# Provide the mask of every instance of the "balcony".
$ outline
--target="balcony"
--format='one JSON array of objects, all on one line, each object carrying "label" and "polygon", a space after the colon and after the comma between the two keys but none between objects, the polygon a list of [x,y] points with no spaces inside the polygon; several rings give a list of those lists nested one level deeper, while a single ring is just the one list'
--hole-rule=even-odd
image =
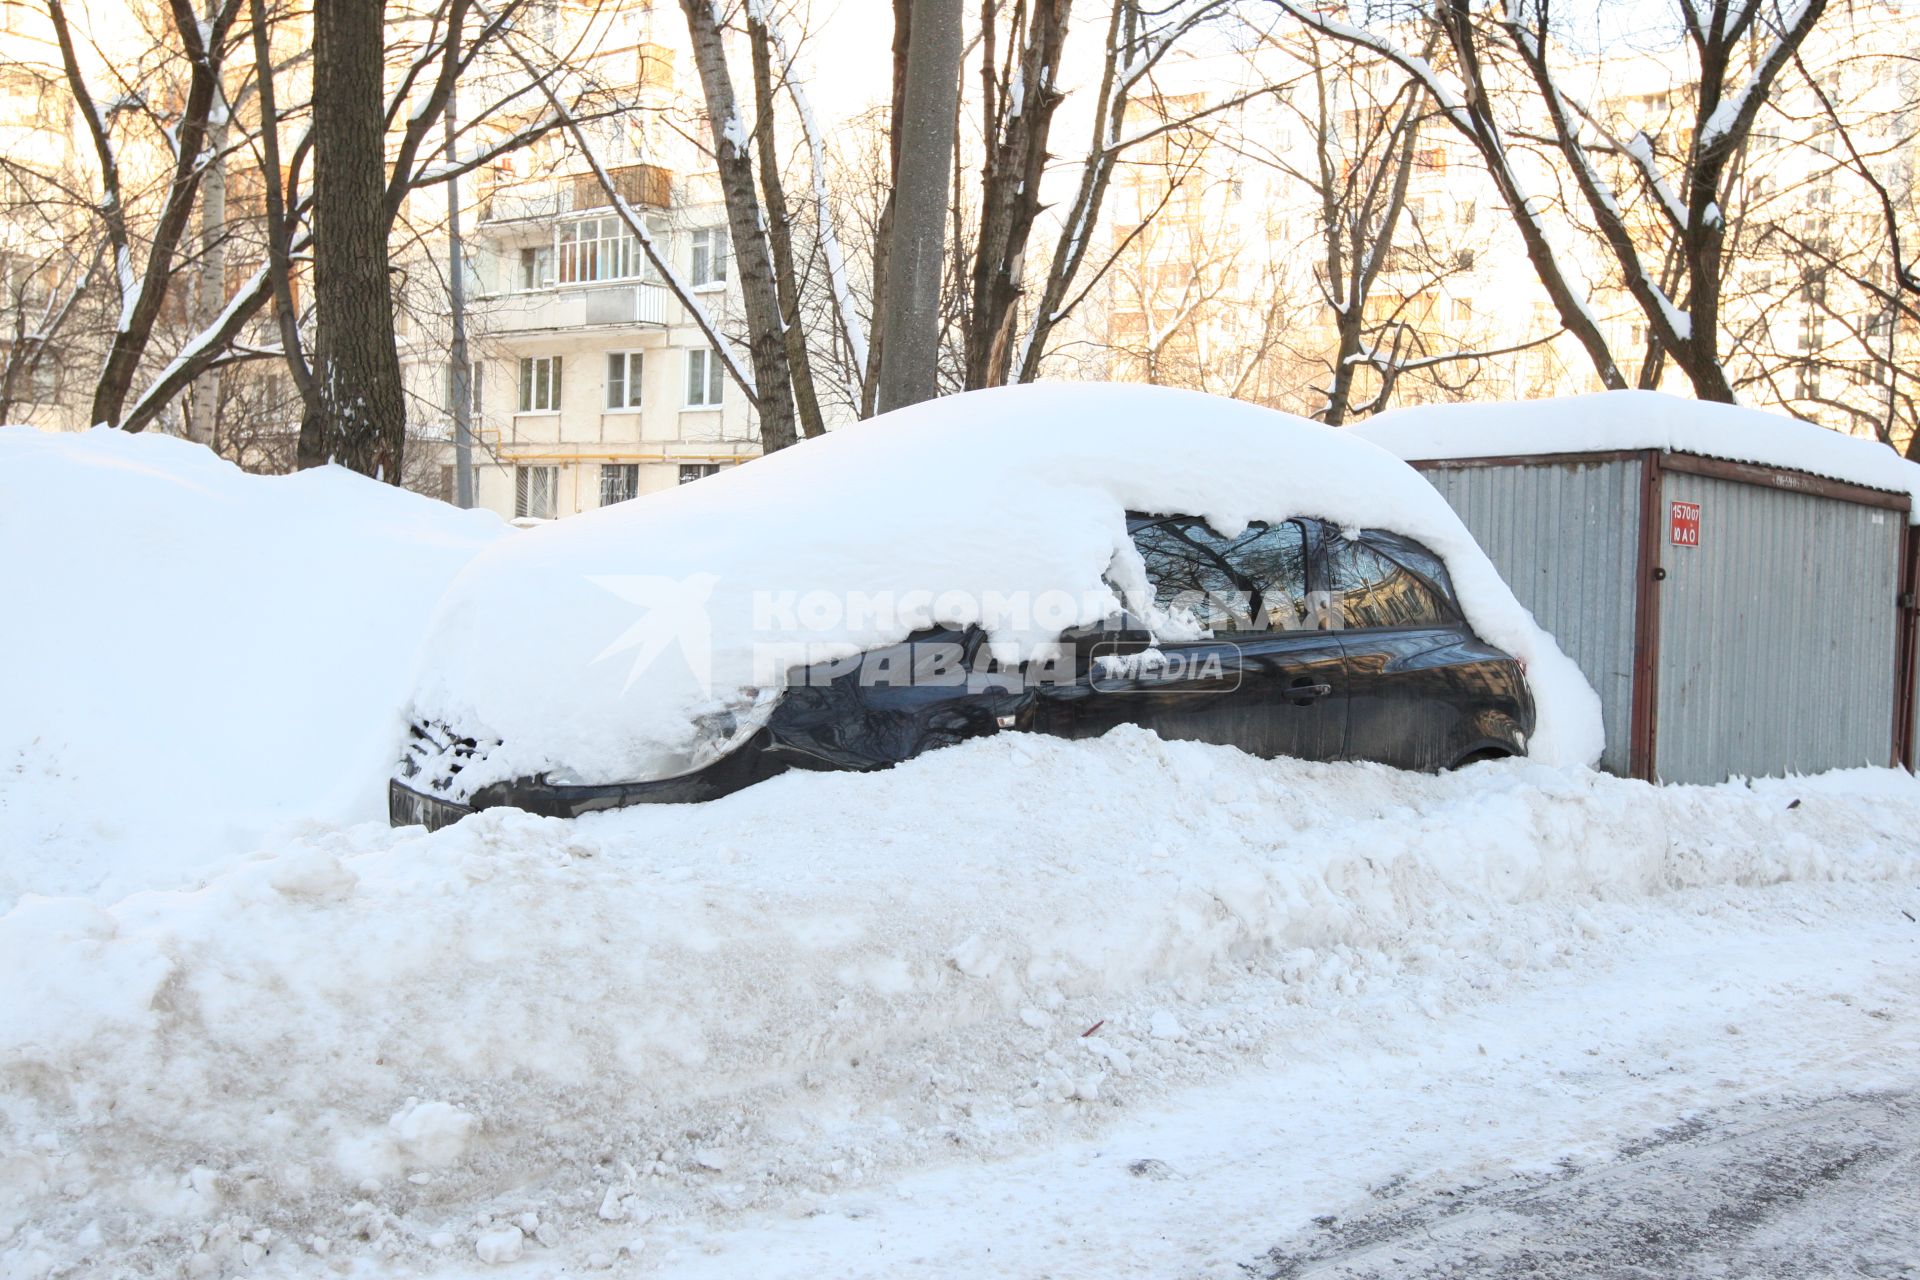
[{"label": "balcony", "polygon": [[[547,217],[612,207],[612,201],[596,174],[590,172],[522,182],[496,184],[482,189],[479,200],[481,221],[496,222]],[[672,203],[672,172],[654,165],[636,164],[608,169],[608,175],[619,195],[635,208],[667,209]]]},{"label": "balcony", "polygon": [[487,329],[493,335],[666,325],[669,291],[657,284],[637,283],[572,286],[501,295],[482,301]]}]

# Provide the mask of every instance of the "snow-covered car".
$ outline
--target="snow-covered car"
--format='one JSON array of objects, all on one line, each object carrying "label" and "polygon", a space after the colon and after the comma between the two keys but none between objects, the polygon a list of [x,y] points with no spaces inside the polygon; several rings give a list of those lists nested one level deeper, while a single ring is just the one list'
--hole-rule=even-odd
[{"label": "snow-covered car", "polygon": [[982,734],[1020,730],[1083,738],[1125,723],[1268,755],[1370,760],[1431,771],[1498,754],[1593,759],[1600,735],[1591,689],[1513,598],[1444,501],[1411,468],[1364,441],[1280,413],[1193,393],[1102,385],[1043,385],[969,393],[876,418],[693,485],[519,534],[484,551],[451,587],[428,641],[389,803],[393,823],[438,826],[495,805],[562,817],[635,803],[708,800],[790,769],[873,769]]}]

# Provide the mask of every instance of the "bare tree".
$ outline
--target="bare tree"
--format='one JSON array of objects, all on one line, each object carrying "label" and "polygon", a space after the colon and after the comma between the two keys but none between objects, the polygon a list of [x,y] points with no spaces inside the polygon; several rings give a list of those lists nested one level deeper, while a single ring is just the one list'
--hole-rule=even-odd
[{"label": "bare tree", "polygon": [[[1842,369],[1879,391],[1878,404],[1828,403],[1869,423],[1875,434],[1920,461],[1920,372],[1901,339],[1920,332],[1920,272],[1912,255],[1912,229],[1920,212],[1910,157],[1920,134],[1914,87],[1920,85],[1920,58],[1907,51],[1873,50],[1857,56],[1873,57],[1871,81],[1891,80],[1896,88],[1889,107],[1850,108],[1841,90],[1851,58],[1821,73],[1809,68],[1796,49],[1795,68],[1814,104],[1816,150],[1833,156],[1832,168],[1814,174],[1804,204],[1830,214],[1820,225],[1796,229],[1791,215],[1768,220],[1764,234],[1787,246],[1786,260],[1799,266],[1804,303],[1817,307],[1824,320],[1842,329],[1854,350]],[[1871,244],[1837,245],[1831,231],[1834,182],[1844,176],[1869,214]],[[1838,279],[1865,297],[1864,313],[1837,307],[1827,286]],[[1805,362],[1815,334],[1810,318],[1800,344]],[[1816,390],[1803,383],[1796,391]]]},{"label": "bare tree", "polygon": [[766,209],[765,226],[776,290],[780,325],[800,428],[809,437],[824,434],[825,426],[814,381],[811,355],[801,312],[803,297],[802,281],[793,246],[793,218],[784,187],[776,128],[776,92],[773,66],[777,49],[772,26],[760,0],[748,0],[747,20],[756,108],[753,138],[757,150],[760,193]]},{"label": "bare tree", "polygon": [[1299,0],[1271,0],[1278,7],[1310,31],[1354,45],[1394,65],[1421,86],[1444,119],[1475,147],[1522,241],[1528,259],[1565,328],[1584,348],[1603,386],[1616,389],[1628,386],[1602,331],[1555,250],[1555,229],[1548,221],[1546,203],[1531,194],[1509,150],[1507,131],[1494,116],[1495,84],[1487,66],[1484,38],[1468,0],[1440,0],[1434,11],[1443,29],[1454,75],[1446,76],[1433,62],[1401,44],[1390,32],[1349,25],[1322,7]]},{"label": "bare tree", "polygon": [[139,240],[133,220],[134,195],[121,162],[121,145],[80,64],[75,33],[61,0],[46,0],[67,83],[97,161],[101,186],[98,208],[108,236],[121,312],[92,398],[91,421],[139,430],[145,421],[125,421],[123,411],[166,298],[206,165],[210,123],[223,109],[221,75],[242,0],[220,0],[203,20],[187,0],[169,0],[168,13],[178,61],[186,66],[187,86],[177,116],[171,120],[154,119],[160,108],[142,101],[141,114],[152,120],[171,158],[157,216]]},{"label": "bare tree", "polygon": [[1070,0],[1015,0],[1005,26],[1004,55],[996,56],[1001,45],[998,0],[982,0],[980,17],[982,133],[985,153],[979,180],[979,224],[971,249],[970,300],[965,333],[964,385],[972,389],[1006,382],[1012,365],[1029,238],[1041,208],[1052,116],[1065,95],[1058,83],[1071,5]]},{"label": "bare tree", "polygon": [[[1132,134],[1127,129],[1130,103],[1175,47],[1229,7],[1218,0],[1179,0],[1167,5],[1142,4],[1139,0],[1112,0],[1093,103],[1093,132],[1087,151],[1075,164],[1078,174],[1076,190],[1064,209],[1044,282],[1036,297],[1029,300],[1024,326],[1011,367],[1019,381],[1036,379],[1054,332],[1096,286],[1114,260],[1113,254],[1089,261],[1094,252],[1094,232],[1117,165],[1131,147],[1191,123],[1190,117],[1159,120]],[[1203,108],[1205,114],[1228,109],[1236,100],[1230,98]]]},{"label": "bare tree", "polygon": [[[1510,0],[1502,26],[1546,111],[1552,136],[1634,300],[1640,305],[1662,349],[1670,353],[1703,400],[1732,401],[1735,397],[1721,359],[1720,310],[1728,168],[1777,80],[1824,12],[1826,0],[1806,0],[1786,10],[1769,0],[1680,0],[1680,13],[1694,60],[1692,141],[1669,172],[1643,130],[1624,140],[1609,136],[1591,108],[1577,102],[1560,85],[1550,64],[1550,0]],[[1623,211],[1621,195],[1595,160],[1597,148],[1628,159],[1676,243],[1681,293],[1678,300],[1661,283],[1646,246]],[[1754,36],[1763,34],[1768,42],[1750,67],[1743,68],[1741,54]],[[1467,0],[1451,0],[1455,25],[1467,24]]]},{"label": "bare tree", "polygon": [[0,157],[0,423],[20,421],[26,405],[41,406],[58,399],[68,336],[83,338],[88,325],[96,323],[100,309],[97,287],[104,255],[90,194],[81,187],[84,180],[49,157]]}]

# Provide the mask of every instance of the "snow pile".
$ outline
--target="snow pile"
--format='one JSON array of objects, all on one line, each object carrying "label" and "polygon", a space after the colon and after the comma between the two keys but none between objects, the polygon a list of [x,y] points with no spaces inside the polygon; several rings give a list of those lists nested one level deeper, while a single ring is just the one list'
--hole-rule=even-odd
[{"label": "snow pile", "polygon": [[272,1252],[276,1262],[368,1251],[387,1275],[407,1259],[542,1256],[574,1266],[687,1221],[798,1202],[914,1162],[981,1155],[1096,1127],[1106,1116],[1290,1048],[1280,1031],[1291,1007],[1336,1009],[1383,971],[1407,975],[1434,1017],[1575,953],[1634,948],[1599,921],[1676,890],[1816,881],[1916,883],[1920,781],[1885,770],[1715,788],[1665,788],[1518,760],[1433,778],[1379,767],[1272,761],[1126,729],[1090,744],[1011,734],[973,742],[880,774],[788,775],[706,806],[647,806],[564,823],[494,810],[432,835],[371,826],[311,835],[224,873],[198,892],[142,892],[106,908],[73,898],[26,898],[0,920],[0,962],[10,993],[0,1041],[0,1274],[222,1273]]},{"label": "snow pile", "polygon": [[417,645],[437,598],[459,567],[506,530],[490,513],[465,512],[331,468],[285,477],[250,477],[197,445],[158,435],[101,431],[69,435],[0,427],[0,596],[7,614],[0,645],[0,907],[24,889],[120,895],[137,886],[185,884],[190,874],[254,847],[270,829],[291,821],[377,817]]},{"label": "snow pile", "polygon": [[1145,571],[1124,527],[1127,510],[1201,516],[1229,536],[1250,522],[1311,514],[1347,527],[1383,527],[1421,540],[1444,558],[1474,630],[1526,663],[1540,718],[1530,751],[1544,761],[1591,763],[1601,750],[1600,705],[1580,672],[1530,619],[1448,505],[1411,468],[1353,435],[1244,403],[1154,387],[1062,383],[954,395],[861,423],[689,486],[531,531],[480,555],[452,587],[427,647],[437,656],[416,692],[414,714],[500,746],[460,776],[466,787],[560,767],[589,782],[651,777],[657,758],[685,751],[694,717],[779,683],[787,669],[900,640],[921,625],[980,623],[1003,662],[1042,653],[1066,626],[1099,622],[1118,604],[1108,580],[1144,607]]},{"label": "snow pile", "polygon": [[1911,519],[1920,524],[1920,467],[1878,441],[1847,435],[1795,419],[1738,406],[1698,401],[1652,391],[1611,391],[1544,401],[1414,406],[1392,410],[1347,430],[1408,461],[1649,449],[1686,452],[1702,456],[1789,469],[1885,491],[1909,493],[1915,503]]}]

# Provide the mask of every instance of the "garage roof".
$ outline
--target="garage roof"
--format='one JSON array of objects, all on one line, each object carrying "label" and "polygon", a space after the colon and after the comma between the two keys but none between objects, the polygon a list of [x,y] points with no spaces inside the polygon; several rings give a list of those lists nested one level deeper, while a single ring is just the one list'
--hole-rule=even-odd
[{"label": "garage roof", "polygon": [[1697,401],[1653,391],[1618,391],[1539,401],[1417,406],[1392,410],[1349,430],[1409,461],[1569,454],[1654,449],[1780,468],[1894,493],[1906,493],[1913,499],[1913,521],[1920,524],[1920,467],[1878,441],[1843,434],[1807,422],[1749,408]]}]

